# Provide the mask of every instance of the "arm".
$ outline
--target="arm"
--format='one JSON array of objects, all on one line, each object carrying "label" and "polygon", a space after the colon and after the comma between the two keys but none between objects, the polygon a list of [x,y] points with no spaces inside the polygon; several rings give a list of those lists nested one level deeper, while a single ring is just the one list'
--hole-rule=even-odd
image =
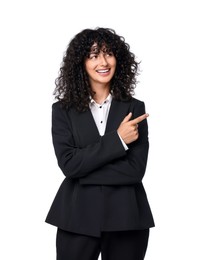
[{"label": "arm", "polygon": [[[126,152],[126,156],[122,157],[123,158],[118,158],[108,163],[102,167],[96,170],[87,176],[80,179],[80,184],[93,184],[114,185],[118,185],[122,184],[123,185],[134,184],[142,181],[143,177],[145,173],[148,156],[149,143],[148,140],[148,128],[147,121],[146,119],[138,124],[139,138],[133,142],[128,145],[129,149]],[[145,110],[144,103],[140,103],[142,104],[133,111],[134,117],[138,117],[138,115],[144,114]]]},{"label": "arm", "polygon": [[65,109],[61,109],[60,103],[54,103],[52,107],[52,135],[55,152],[58,162],[58,164],[65,176],[69,178],[79,178],[85,176],[89,174],[100,167],[120,157],[125,156],[126,153],[116,130],[101,137],[98,142],[91,144],[84,148],[77,147],[74,141],[72,130],[71,122]]}]

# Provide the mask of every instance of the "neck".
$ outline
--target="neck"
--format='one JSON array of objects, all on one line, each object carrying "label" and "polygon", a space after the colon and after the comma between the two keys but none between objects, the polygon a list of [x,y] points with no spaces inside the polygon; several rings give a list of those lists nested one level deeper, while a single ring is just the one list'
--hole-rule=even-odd
[{"label": "neck", "polygon": [[102,102],[106,99],[110,92],[110,90],[109,86],[105,86],[107,87],[103,86],[103,87],[101,86],[102,87],[93,88],[93,91],[95,92],[95,96],[94,94],[93,98],[98,104],[104,103]]}]

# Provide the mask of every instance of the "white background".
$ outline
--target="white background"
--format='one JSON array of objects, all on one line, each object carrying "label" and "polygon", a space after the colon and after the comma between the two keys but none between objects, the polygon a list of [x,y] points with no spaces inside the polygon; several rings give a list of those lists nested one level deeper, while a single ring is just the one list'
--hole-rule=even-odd
[{"label": "white background", "polygon": [[6,260],[15,259],[28,260],[55,260],[55,240],[56,228],[43,222],[60,184],[64,177],[57,165],[51,141],[51,106],[53,99],[54,81],[57,75],[63,54],[70,39],[84,28],[107,27],[115,29],[118,34],[123,35],[133,51],[141,62],[141,73],[136,91],[136,97],[146,102],[146,111],[150,114],[149,121],[150,150],[147,170],[144,182],[155,220],[156,226],[151,232],[146,260],[204,259],[203,242],[203,222],[204,218],[203,201],[204,195],[203,186],[204,162],[203,149],[204,142],[203,105],[203,94],[204,81],[203,77],[204,49],[203,29],[204,19],[201,0],[170,0],[113,1],[107,0],[100,1],[24,0],[13,1],[5,0],[0,5],[1,46],[0,51],[1,92],[0,111],[1,132],[0,137],[1,160],[0,167],[0,229],[1,245],[0,258]]}]

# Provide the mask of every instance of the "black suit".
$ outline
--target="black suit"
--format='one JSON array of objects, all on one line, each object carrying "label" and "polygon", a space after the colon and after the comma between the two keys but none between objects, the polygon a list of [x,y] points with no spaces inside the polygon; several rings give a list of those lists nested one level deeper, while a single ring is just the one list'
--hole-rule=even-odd
[{"label": "black suit", "polygon": [[130,147],[126,152],[116,131],[124,117],[131,111],[134,118],[139,116],[145,113],[144,103],[133,98],[127,102],[116,101],[113,98],[108,118],[105,134],[101,138],[90,110],[80,113],[73,108],[66,110],[62,108],[60,102],[53,103],[52,126],[52,134],[55,151],[59,166],[66,177],[60,187],[47,216],[46,222],[54,225],[64,230],[93,236],[100,237],[102,231],[111,231],[139,229],[146,229],[154,226],[153,218],[142,182],[146,167],[149,146],[148,141],[148,129],[146,119],[139,124],[139,139],[127,146]]}]

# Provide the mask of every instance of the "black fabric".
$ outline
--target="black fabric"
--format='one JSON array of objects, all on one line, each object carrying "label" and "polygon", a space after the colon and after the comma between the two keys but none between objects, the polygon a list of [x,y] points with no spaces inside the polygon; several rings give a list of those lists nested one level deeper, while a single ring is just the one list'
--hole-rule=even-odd
[{"label": "black fabric", "polygon": [[57,260],[98,260],[100,252],[101,254],[101,260],[142,260],[144,259],[148,243],[149,233],[149,229],[143,230],[137,230],[109,232],[102,232],[101,237],[99,238],[94,237],[70,232],[58,229],[57,234],[56,246],[57,252]]},{"label": "black fabric", "polygon": [[54,147],[59,166],[64,174],[65,178],[58,191],[46,218],[46,222],[56,226],[64,230],[97,237],[100,237],[102,231],[119,231],[135,229],[139,230],[149,228],[154,226],[154,221],[142,181],[145,172],[149,149],[147,120],[142,121],[138,126],[139,132],[139,139],[127,146],[130,147],[126,152],[117,133],[118,127],[123,119],[129,112],[133,112],[133,118],[137,117],[145,113],[145,108],[144,103],[133,98],[127,102],[117,101],[113,99],[111,104],[105,134],[104,136],[100,136],[90,110],[80,113],[72,108],[67,110],[62,108],[59,102],[53,104],[52,117],[52,134]]}]

